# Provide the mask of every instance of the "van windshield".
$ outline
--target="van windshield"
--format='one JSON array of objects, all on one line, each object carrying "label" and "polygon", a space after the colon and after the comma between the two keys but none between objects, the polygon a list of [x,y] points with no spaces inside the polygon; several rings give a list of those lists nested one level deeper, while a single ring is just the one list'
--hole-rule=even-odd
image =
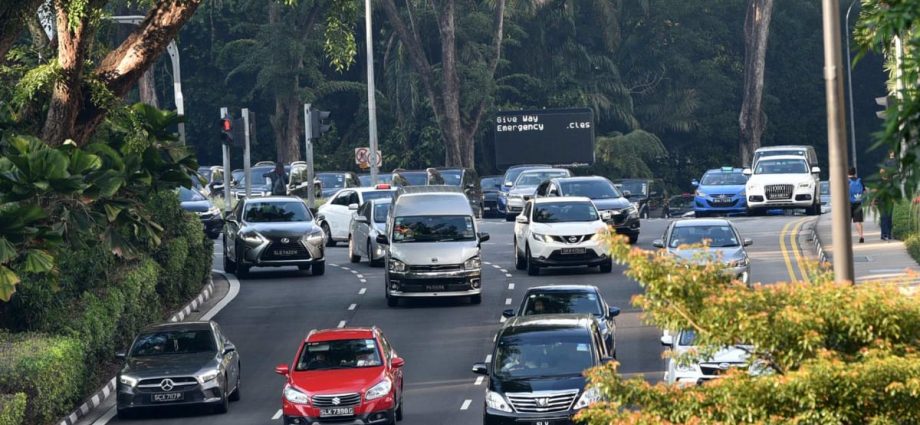
[{"label": "van windshield", "polygon": [[579,334],[568,332],[544,331],[521,333],[503,337],[497,345],[494,368],[495,374],[502,379],[515,379],[557,376],[579,375],[594,365],[594,359],[591,350],[591,340],[587,333]]},{"label": "van windshield", "polygon": [[473,218],[469,216],[405,216],[395,218],[394,223],[392,239],[394,243],[427,242],[466,241],[476,240]]}]

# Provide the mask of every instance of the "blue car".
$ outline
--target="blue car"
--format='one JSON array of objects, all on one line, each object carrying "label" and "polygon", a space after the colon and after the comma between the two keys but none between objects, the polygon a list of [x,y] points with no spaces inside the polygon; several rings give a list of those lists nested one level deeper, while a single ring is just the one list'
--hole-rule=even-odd
[{"label": "blue car", "polygon": [[551,165],[543,164],[523,164],[509,167],[503,177],[503,181],[499,188],[496,208],[499,215],[504,216],[508,214],[507,202],[508,194],[517,178],[524,170],[532,168],[551,168]]},{"label": "blue car", "polygon": [[713,169],[706,172],[700,181],[693,181],[693,185],[697,188],[694,198],[694,212],[696,217],[704,217],[712,215],[727,215],[742,214],[746,212],[746,204],[745,187],[748,177],[742,174],[742,168],[724,167],[718,169]]}]

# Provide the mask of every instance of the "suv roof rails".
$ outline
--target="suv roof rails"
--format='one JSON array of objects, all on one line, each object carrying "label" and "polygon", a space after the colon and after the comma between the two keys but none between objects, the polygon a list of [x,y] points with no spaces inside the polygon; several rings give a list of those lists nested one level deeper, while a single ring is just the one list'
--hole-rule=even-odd
[{"label": "suv roof rails", "polygon": [[407,186],[399,187],[397,191],[397,197],[406,194],[431,193],[457,193],[464,194],[463,190],[458,186],[444,185],[428,185],[424,186]]}]

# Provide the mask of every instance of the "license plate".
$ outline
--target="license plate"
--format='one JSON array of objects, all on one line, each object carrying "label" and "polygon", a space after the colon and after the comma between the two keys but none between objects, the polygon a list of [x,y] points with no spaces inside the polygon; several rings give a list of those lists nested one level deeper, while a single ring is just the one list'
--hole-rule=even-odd
[{"label": "license plate", "polygon": [[339,408],[326,408],[320,409],[320,417],[330,417],[353,416],[354,414],[354,407],[341,407]]},{"label": "license plate", "polygon": [[183,393],[156,393],[151,395],[152,402],[169,402],[180,401],[183,397]]},{"label": "license plate", "polygon": [[429,291],[444,291],[446,288],[446,286],[442,284],[438,285],[426,285],[426,290]]},{"label": "license plate", "polygon": [[276,256],[293,256],[298,254],[298,250],[275,250],[273,251]]},{"label": "license plate", "polygon": [[570,255],[585,254],[586,252],[586,248],[564,248],[560,251],[562,255]]},{"label": "license plate", "polygon": [[554,421],[550,421],[546,420],[548,421],[539,421],[533,422],[533,425],[553,425]]},{"label": "license plate", "polygon": [[492,208],[490,207],[484,207],[484,210],[487,211],[491,211]]}]

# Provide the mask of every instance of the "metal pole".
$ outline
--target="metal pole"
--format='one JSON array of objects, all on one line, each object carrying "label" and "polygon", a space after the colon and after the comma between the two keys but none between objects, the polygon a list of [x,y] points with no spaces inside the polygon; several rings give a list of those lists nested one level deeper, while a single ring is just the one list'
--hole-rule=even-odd
[{"label": "metal pole", "polygon": [[[222,143],[223,165],[224,174],[223,179],[224,205],[224,211],[228,214],[231,210],[231,201],[230,192],[232,177],[230,166],[230,148],[229,144]],[[221,119],[229,118],[228,113],[228,108],[222,107],[220,110]]]},{"label": "metal pole", "polygon": [[307,166],[308,203],[309,208],[314,208],[315,204],[314,170],[314,165],[312,139],[311,104],[304,104],[305,134],[305,151]]},{"label": "metal pole", "polygon": [[369,121],[369,153],[370,171],[372,184],[376,185],[379,171],[377,164],[378,159],[377,157],[378,147],[376,109],[373,49],[372,18],[372,9],[371,0],[365,0],[366,30],[367,72],[368,105]]},{"label": "metal pole", "polygon": [[855,123],[853,92],[852,71],[852,62],[850,44],[850,36],[849,17],[853,7],[860,0],[853,0],[850,4],[845,15],[846,41],[847,63],[846,63],[848,87],[849,109],[850,130],[851,134],[852,162],[852,167],[858,171]]},{"label": "metal pole", "polygon": [[245,187],[246,198],[248,199],[252,197],[251,189],[252,183],[250,149],[250,129],[249,112],[248,108],[242,108],[242,114],[244,125],[244,150],[243,154]]},{"label": "metal pole", "polygon": [[826,83],[827,118],[831,197],[833,206],[832,211],[832,250],[835,281],[853,283],[854,277],[852,241],[850,223],[850,206],[848,190],[847,165],[847,149],[845,139],[845,116],[842,105],[843,94],[842,77],[842,66],[839,18],[839,0],[822,0],[824,52],[825,63],[824,72]]}]

